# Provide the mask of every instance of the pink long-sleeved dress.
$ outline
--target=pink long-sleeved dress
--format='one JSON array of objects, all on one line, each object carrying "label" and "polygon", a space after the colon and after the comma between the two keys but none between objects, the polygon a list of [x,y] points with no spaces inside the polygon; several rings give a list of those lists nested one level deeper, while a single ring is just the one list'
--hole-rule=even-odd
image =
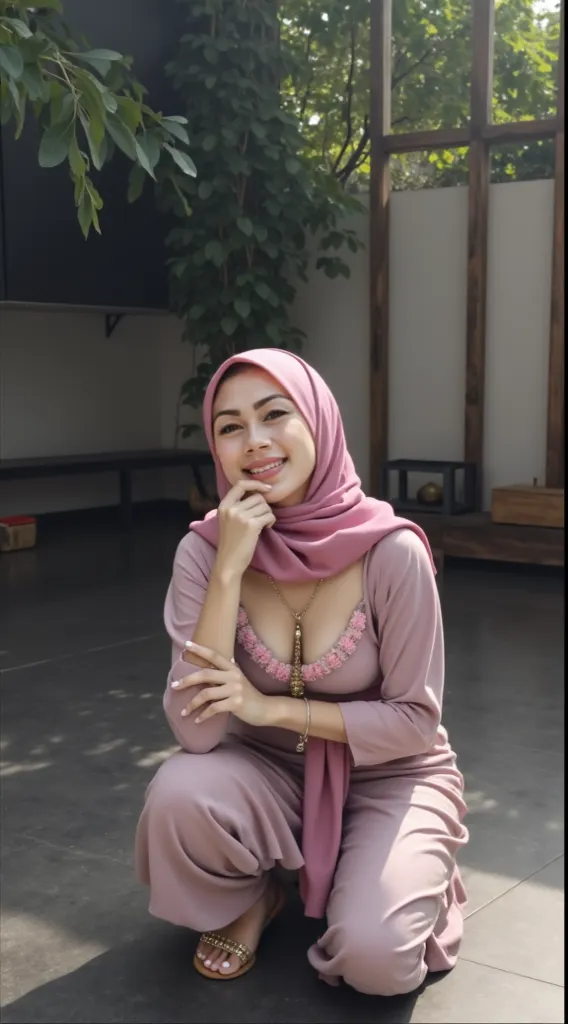
[{"label": "pink long-sleeved dress", "polygon": [[[419,988],[427,972],[446,970],[455,965],[462,935],[465,896],[455,858],[465,841],[463,780],[441,719],[444,672],[443,630],[437,589],[426,548],[411,530],[402,529],[386,537],[367,554],[364,569],[364,595],[334,648],[317,662],[302,668],[309,697],[340,702],[352,761],[350,785],[344,813],[342,845],[321,939],[308,950],[308,958],[323,980],[336,985],[341,978],[363,994],[395,995]],[[140,881],[150,887],[150,913],[173,923],[201,931],[223,928],[247,910],[261,896],[266,872],[277,866],[295,871],[304,865],[300,846],[304,757],[295,752],[297,736],[288,730],[250,727],[225,714],[197,725],[180,713],[195,691],[175,692],[169,682],[195,672],[180,656],[198,621],[216,554],[215,548],[192,532],[179,544],[165,607],[165,623],[173,644],[173,657],[164,697],[164,710],[181,749],[161,767],[149,786],[136,837],[136,869]],[[287,694],[291,667],[278,661],[256,635],[241,607],[234,655],[245,676],[265,694]],[[365,692],[380,682],[380,698],[365,700]]]}]

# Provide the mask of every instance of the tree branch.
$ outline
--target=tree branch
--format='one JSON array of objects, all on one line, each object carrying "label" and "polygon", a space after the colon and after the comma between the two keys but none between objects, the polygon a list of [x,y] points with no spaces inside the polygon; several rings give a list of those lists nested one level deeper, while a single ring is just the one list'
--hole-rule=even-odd
[{"label": "tree branch", "polygon": [[350,43],[350,65],[346,87],[346,117],[347,127],[346,136],[342,147],[333,165],[333,172],[336,173],[348,147],[351,142],[353,133],[352,112],[352,107],[354,88],[353,88],[355,64],[356,29],[354,20],[351,22]]},{"label": "tree branch", "polygon": [[407,77],[415,70],[423,64],[432,51],[430,47],[424,53],[415,63],[411,65],[400,74],[398,75],[393,75],[392,80],[391,87],[393,90]]},{"label": "tree branch", "polygon": [[[303,99],[300,105],[299,118],[302,121],[305,115],[308,101],[309,100],[314,77],[314,73],[313,66],[311,66],[307,84]],[[311,30],[307,41],[305,59],[308,65],[314,36],[313,30]]]},{"label": "tree branch", "polygon": [[366,115],[364,122],[362,135],[358,143],[343,168],[335,172],[338,179],[342,185],[345,185],[350,176],[364,160],[363,154],[370,139],[370,124],[368,115]]}]

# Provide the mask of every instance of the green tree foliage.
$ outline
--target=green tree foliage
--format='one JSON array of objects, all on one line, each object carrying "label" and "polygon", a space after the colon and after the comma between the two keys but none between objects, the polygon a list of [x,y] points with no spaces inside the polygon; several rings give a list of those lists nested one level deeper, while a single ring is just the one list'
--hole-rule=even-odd
[{"label": "green tree foliage", "polygon": [[[282,40],[293,56],[283,83],[288,109],[299,117],[306,153],[315,164],[332,172],[345,187],[367,186],[369,171],[369,99],[370,5],[368,0],[352,0],[348,5],[330,0],[287,0],[282,13]],[[472,43],[472,0],[393,0],[392,125],[395,133],[468,124]],[[495,123],[552,116],[556,107],[555,74],[558,50],[559,12],[530,0],[496,0],[493,117]],[[449,151],[427,155],[409,154],[393,162],[393,187],[420,187],[467,181],[467,154]],[[497,151],[493,163],[493,180],[547,176],[551,167],[551,147],[547,142]]]},{"label": "green tree foliage", "polygon": [[195,175],[195,167],[187,152],[188,138],[185,117],[163,115],[152,110],[144,101],[145,89],[131,74],[131,60],[116,51],[105,49],[87,50],[79,48],[71,37],[63,20],[60,0],[42,0],[41,7],[31,7],[21,0],[0,0],[0,123],[15,122],[16,138],[22,134],[28,108],[40,124],[41,132],[38,160],[43,168],[52,168],[67,161],[81,230],[86,238],[92,226],[100,233],[99,212],[103,206],[103,200],[94,183],[93,172],[100,171],[118,147],[132,162],[128,195],[132,201],[140,195],[146,178],[167,180],[172,188],[181,193],[185,177]]},{"label": "green tree foliage", "polygon": [[252,347],[271,345],[298,350],[304,337],[291,321],[290,310],[297,279],[305,279],[312,239],[319,248],[317,266],[331,277],[350,274],[339,252],[345,246],[356,252],[360,244],[354,232],[345,226],[345,212],[360,208],[325,168],[318,168],[305,157],[296,118],[282,109],[279,83],[283,73],[276,0],[182,0],[187,9],[187,33],[181,38],[179,53],[169,70],[186,106],[198,178],[186,181],[183,191],[191,207],[191,217],[180,198],[166,185],[162,191],[164,205],[180,219],[169,236],[174,307],[185,322],[185,338],[204,354],[183,390],[183,403],[195,408],[200,406],[204,389],[213,371],[226,357]]}]

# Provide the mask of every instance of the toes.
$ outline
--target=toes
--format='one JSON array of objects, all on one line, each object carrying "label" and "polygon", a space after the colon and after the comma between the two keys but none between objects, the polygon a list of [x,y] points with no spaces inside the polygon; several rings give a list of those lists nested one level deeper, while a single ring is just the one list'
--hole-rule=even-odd
[{"label": "toes", "polygon": [[218,968],[220,974],[231,974],[238,970],[241,964],[240,959],[233,954],[226,959],[222,960]]}]

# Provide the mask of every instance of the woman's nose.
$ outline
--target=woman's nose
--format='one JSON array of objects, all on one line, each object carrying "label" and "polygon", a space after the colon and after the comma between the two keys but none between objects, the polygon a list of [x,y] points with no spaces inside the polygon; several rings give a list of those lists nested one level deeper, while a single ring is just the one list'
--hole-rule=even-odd
[{"label": "woman's nose", "polygon": [[246,443],[247,451],[255,451],[259,449],[264,449],[270,447],[270,439],[263,430],[261,425],[255,425],[249,428],[246,439]]}]

